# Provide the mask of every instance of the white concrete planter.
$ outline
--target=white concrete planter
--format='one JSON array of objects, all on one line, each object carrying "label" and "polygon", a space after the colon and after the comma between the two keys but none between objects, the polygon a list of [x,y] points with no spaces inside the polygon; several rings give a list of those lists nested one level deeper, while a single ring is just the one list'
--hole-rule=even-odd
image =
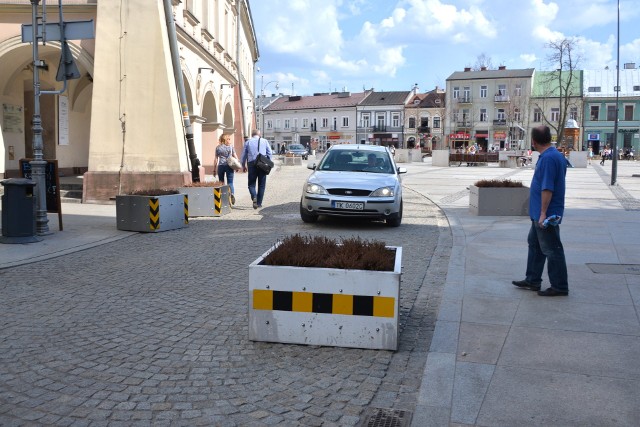
[{"label": "white concrete planter", "polygon": [[446,150],[433,150],[432,153],[432,166],[444,167],[448,167],[449,165],[449,158],[450,152],[447,148]]},{"label": "white concrete planter", "polygon": [[266,252],[249,266],[249,340],[259,341],[358,348],[396,350],[398,346],[399,332],[398,327],[402,247],[388,247],[395,250],[395,260],[394,271],[371,271],[262,265],[263,259],[275,247]]},{"label": "white concrete planter", "polygon": [[472,184],[470,187],[469,204],[470,212],[475,215],[482,216],[527,216],[529,203],[529,188],[525,186],[523,187],[478,187]]},{"label": "white concrete planter", "polygon": [[225,215],[231,212],[230,193],[230,188],[227,184],[217,187],[181,187],[177,189],[180,193],[188,195],[189,205],[189,217],[217,217]]},{"label": "white concrete planter", "polygon": [[121,230],[141,232],[158,232],[182,228],[188,226],[188,209],[189,203],[188,196],[183,194],[172,194],[168,195],[155,196],[135,195],[120,195],[116,196],[116,211],[117,229]]}]

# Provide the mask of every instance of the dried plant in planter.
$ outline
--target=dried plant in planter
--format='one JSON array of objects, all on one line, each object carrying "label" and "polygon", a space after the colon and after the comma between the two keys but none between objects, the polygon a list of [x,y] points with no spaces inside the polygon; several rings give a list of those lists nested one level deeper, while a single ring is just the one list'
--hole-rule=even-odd
[{"label": "dried plant in planter", "polygon": [[129,193],[127,195],[144,196],[153,196],[151,197],[166,195],[179,194],[178,190],[172,189],[143,189],[141,190],[136,190]]},{"label": "dried plant in planter", "polygon": [[513,181],[509,179],[486,179],[484,180],[480,180],[473,184],[477,187],[494,187],[492,188],[499,187],[523,187],[522,181]]},{"label": "dried plant in planter", "polygon": [[221,181],[211,181],[207,182],[193,182],[189,184],[185,184],[184,187],[220,187],[224,185],[225,185],[225,183]]},{"label": "dried plant in planter", "polygon": [[350,269],[381,271],[394,271],[395,250],[387,248],[384,242],[364,240],[358,237],[344,239],[340,242],[323,236],[302,236],[298,234],[291,236],[285,237],[279,245],[265,257],[263,264],[268,265],[306,267]]}]

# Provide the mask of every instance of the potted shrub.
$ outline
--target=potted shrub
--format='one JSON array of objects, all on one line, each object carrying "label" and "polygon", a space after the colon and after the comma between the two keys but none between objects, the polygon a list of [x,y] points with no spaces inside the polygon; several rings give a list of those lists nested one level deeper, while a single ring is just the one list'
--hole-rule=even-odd
[{"label": "potted shrub", "polygon": [[212,182],[201,182],[178,188],[178,191],[189,196],[189,216],[194,217],[216,217],[224,215],[231,212],[231,205],[230,198],[231,194],[229,186],[220,181],[214,181]]},{"label": "potted shrub", "polygon": [[159,232],[186,227],[188,223],[188,208],[189,204],[188,195],[180,194],[177,190],[163,189],[155,189],[151,190],[139,190],[126,195],[116,195],[116,211],[117,229],[121,230],[143,232]]},{"label": "potted shrub", "polygon": [[338,241],[323,237],[303,237],[295,234],[277,243],[249,265],[249,340],[260,341],[376,349],[396,350],[398,345],[398,327],[402,247],[385,246],[385,243],[351,238]]},{"label": "potted shrub", "polygon": [[494,180],[481,180],[470,186],[469,205],[472,214],[482,216],[528,216],[529,194],[529,188],[523,185],[521,181],[513,181],[508,179]]}]

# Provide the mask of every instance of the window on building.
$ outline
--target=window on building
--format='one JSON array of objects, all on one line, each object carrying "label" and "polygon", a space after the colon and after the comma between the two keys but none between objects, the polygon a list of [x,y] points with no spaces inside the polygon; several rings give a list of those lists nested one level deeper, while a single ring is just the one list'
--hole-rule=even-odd
[{"label": "window on building", "polygon": [[599,106],[595,105],[591,105],[593,106],[590,106],[590,120],[593,121],[598,121],[599,119]]},{"label": "window on building", "polygon": [[302,121],[302,128],[308,128],[309,126],[309,119],[307,118],[303,118]]},{"label": "window on building", "polygon": [[408,123],[409,128],[411,129],[415,129],[416,121],[415,117],[410,117]]},{"label": "window on building", "polygon": [[370,127],[370,114],[368,113],[364,114],[362,114],[362,127],[366,128]]},{"label": "window on building", "polygon": [[329,119],[327,118],[322,118],[321,121],[321,127],[324,128],[328,128],[329,126]]},{"label": "window on building", "polygon": [[519,108],[515,108],[514,111],[514,121],[519,122],[521,122],[522,121],[521,112]]},{"label": "window on building", "polygon": [[428,127],[429,125],[429,117],[421,117],[420,122],[420,126],[423,127]]},{"label": "window on building", "polygon": [[452,112],[452,118],[454,122],[458,122],[459,112],[459,110],[455,109]]},{"label": "window on building", "polygon": [[464,126],[468,126],[470,121],[470,113],[469,109],[463,109],[462,112],[462,121]]},{"label": "window on building", "polygon": [[616,106],[614,105],[608,105],[607,108],[607,121],[615,121],[616,119]]},{"label": "window on building", "polygon": [[284,129],[290,129],[290,119],[284,119]]},{"label": "window on building", "polygon": [[625,105],[624,110],[624,120],[627,121],[631,121],[633,120],[634,106],[632,105]]},{"label": "window on building", "polygon": [[482,85],[481,87],[480,85],[480,98],[485,98],[487,97],[488,87],[486,85]]},{"label": "window on building", "polygon": [[613,146],[614,138],[614,134],[612,133],[607,133],[605,134],[606,142],[606,146],[607,144],[610,148],[611,147]]},{"label": "window on building", "polygon": [[537,122],[538,123],[542,121],[542,110],[539,108],[535,108],[534,111],[533,118],[533,122]]},{"label": "window on building", "polygon": [[507,94],[507,91],[506,84],[499,84],[498,87],[498,91],[497,95],[503,96]]},{"label": "window on building", "polygon": [[640,91],[640,85],[636,85],[634,86],[633,87],[633,91]]},{"label": "window on building", "polygon": [[377,127],[382,128],[386,127],[385,126],[385,115],[384,113],[376,115],[376,119]]},{"label": "window on building", "polygon": [[501,120],[502,121],[506,120],[505,109],[501,108],[497,109],[497,120]]},{"label": "window on building", "polygon": [[570,119],[578,121],[578,108],[576,107],[570,107],[569,116]]},{"label": "window on building", "polygon": [[298,127],[298,120],[299,119],[295,118],[293,120],[293,130],[296,131],[297,131]]},{"label": "window on building", "polygon": [[623,133],[623,147],[626,148],[631,148],[632,146],[632,140],[633,134],[629,133],[625,133],[624,135]]},{"label": "window on building", "polygon": [[273,121],[270,119],[269,118],[266,122],[266,129],[270,129],[269,130],[273,129]]},{"label": "window on building", "polygon": [[522,94],[522,84],[517,84],[516,83],[514,92],[515,96],[521,96]]},{"label": "window on building", "polygon": [[332,129],[333,131],[337,130],[337,117],[333,117],[332,125]]},{"label": "window on building", "polygon": [[471,88],[468,86],[467,86],[463,88],[463,95],[464,101],[468,102],[471,98]]},{"label": "window on building", "polygon": [[558,122],[560,119],[560,109],[558,108],[551,108],[551,112],[550,119],[551,122]]},{"label": "window on building", "polygon": [[453,90],[453,97],[454,99],[458,99],[460,96],[460,88],[458,87],[454,87]]},{"label": "window on building", "polygon": [[597,87],[593,86],[595,87],[588,87],[588,92],[601,92],[601,87]]},{"label": "window on building", "polygon": [[481,108],[480,111],[479,121],[481,122],[485,122],[488,120],[487,113],[487,109],[485,108]]},{"label": "window on building", "polygon": [[435,129],[439,129],[441,126],[441,122],[440,117],[434,117],[433,120],[433,128]]},{"label": "window on building", "polygon": [[349,127],[349,117],[347,116],[343,116],[342,119],[342,127]]},{"label": "window on building", "polygon": [[400,113],[393,113],[392,116],[392,126],[395,127],[400,127]]}]

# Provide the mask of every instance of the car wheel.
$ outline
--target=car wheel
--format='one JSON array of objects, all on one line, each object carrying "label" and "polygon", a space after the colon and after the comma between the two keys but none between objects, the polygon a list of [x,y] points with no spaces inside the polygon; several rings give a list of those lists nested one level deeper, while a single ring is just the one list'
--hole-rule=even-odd
[{"label": "car wheel", "polygon": [[403,210],[403,205],[402,200],[400,204],[400,209],[397,213],[389,215],[390,216],[386,218],[386,225],[392,227],[397,227],[401,225]]},{"label": "car wheel", "polygon": [[318,215],[312,214],[303,208],[302,203],[300,203],[300,215],[303,222],[308,223],[315,223],[318,219]]}]

